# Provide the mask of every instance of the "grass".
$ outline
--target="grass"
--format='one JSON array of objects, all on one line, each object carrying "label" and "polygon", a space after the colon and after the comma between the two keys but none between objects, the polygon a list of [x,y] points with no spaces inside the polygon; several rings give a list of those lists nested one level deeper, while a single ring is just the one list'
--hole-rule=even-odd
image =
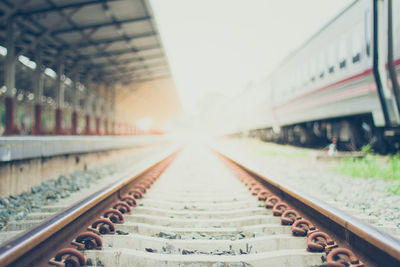
[{"label": "grass", "polygon": [[396,155],[382,156],[373,154],[370,149],[367,148],[362,150],[367,153],[365,157],[361,158],[346,158],[341,160],[339,165],[336,169],[338,172],[351,177],[364,178],[375,178],[387,180],[398,180],[399,183],[392,185],[387,188],[387,191],[400,196],[400,153],[394,154]]},{"label": "grass", "polygon": [[398,184],[387,188],[387,191],[391,193],[396,195],[400,195],[400,183],[398,183]]},{"label": "grass", "polygon": [[400,154],[393,155],[384,157],[372,154],[368,154],[362,158],[351,158],[353,157],[342,159],[338,169],[340,173],[353,177],[367,177],[378,178],[388,180],[400,180]]},{"label": "grass", "polygon": [[[387,191],[400,196],[400,151],[398,154],[386,156],[382,156],[374,154],[373,151],[369,145],[365,146],[361,151],[366,153],[366,156],[362,158],[351,157],[342,159],[339,164],[334,170],[347,176],[359,178],[373,178],[396,181],[394,184],[387,188]],[[307,150],[299,148],[285,147],[280,145],[268,144],[256,139],[251,139],[249,143],[249,147],[256,155],[263,156],[276,156],[288,158],[305,158],[309,156],[309,154]]]}]

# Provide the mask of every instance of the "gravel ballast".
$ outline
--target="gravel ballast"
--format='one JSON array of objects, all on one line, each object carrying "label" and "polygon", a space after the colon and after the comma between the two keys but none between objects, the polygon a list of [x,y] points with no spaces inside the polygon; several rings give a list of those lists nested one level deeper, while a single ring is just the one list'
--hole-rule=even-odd
[{"label": "gravel ballast", "polygon": [[[118,180],[125,174],[141,166],[147,160],[164,151],[170,149],[168,145],[158,147],[152,146],[139,148],[131,153],[129,157],[112,163],[95,167],[87,170],[77,171],[71,174],[59,176],[57,179],[50,179],[32,188],[28,191],[15,196],[11,196],[0,198],[0,243],[9,239],[28,226],[33,225],[50,216],[55,212],[59,211],[83,199],[93,193]],[[14,229],[17,224],[26,225]]]},{"label": "gravel ballast", "polygon": [[337,208],[341,209],[358,218],[372,224],[379,229],[400,239],[400,196],[388,192],[389,187],[399,183],[395,180],[386,180],[375,178],[356,178],[343,175],[334,170],[339,164],[338,160],[317,159],[325,152],[261,142],[247,139],[228,139],[217,143],[215,147],[229,154],[234,159],[267,177],[279,182],[280,181],[327,202]]}]

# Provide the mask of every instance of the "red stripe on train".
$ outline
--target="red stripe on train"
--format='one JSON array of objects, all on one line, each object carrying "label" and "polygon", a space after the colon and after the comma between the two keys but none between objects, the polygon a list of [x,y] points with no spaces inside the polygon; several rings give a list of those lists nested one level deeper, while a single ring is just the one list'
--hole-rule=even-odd
[{"label": "red stripe on train", "polygon": [[[285,103],[280,104],[276,106],[272,107],[272,109],[277,109],[284,106],[306,97],[312,94],[320,92],[335,86],[341,85],[341,84],[349,82],[349,81],[364,77],[373,73],[373,69],[371,68],[362,72],[344,79],[333,83],[314,90],[306,93],[288,101]],[[400,64],[400,58],[394,61],[394,64],[397,68]],[[390,79],[389,81],[389,86],[392,86]],[[398,80],[400,84],[400,77],[398,77]],[[386,63],[386,65],[386,70],[388,67]]]},{"label": "red stripe on train", "polygon": [[357,79],[367,76],[371,74],[372,74],[372,68],[371,68],[360,73],[349,77],[339,81],[333,83],[314,90],[306,93],[288,101],[288,102],[274,106],[273,109],[277,109],[282,107],[306,97],[313,94],[318,93],[325,90],[351,81]]}]

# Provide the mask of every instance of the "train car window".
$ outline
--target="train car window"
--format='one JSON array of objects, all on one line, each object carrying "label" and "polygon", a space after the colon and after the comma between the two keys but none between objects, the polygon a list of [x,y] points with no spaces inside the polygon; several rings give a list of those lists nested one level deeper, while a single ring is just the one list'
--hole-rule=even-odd
[{"label": "train car window", "polygon": [[344,35],[340,41],[339,46],[339,57],[338,55],[339,63],[339,68],[342,69],[346,67],[346,59],[348,47],[347,46],[347,35]]},{"label": "train car window", "polygon": [[372,32],[372,23],[371,12],[369,8],[365,10],[364,24],[365,23],[364,27],[365,31],[365,48],[367,57],[370,57],[371,55],[371,50]]},{"label": "train car window", "polygon": [[324,78],[325,72],[325,64],[326,66],[325,59],[325,51],[322,51],[318,57],[317,64],[318,64],[317,67],[318,75],[320,79]]},{"label": "train car window", "polygon": [[313,82],[315,81],[316,65],[315,59],[313,57],[310,62],[310,81]]},{"label": "train car window", "polygon": [[346,67],[346,59],[342,60],[339,64],[339,68],[342,69]]},{"label": "train car window", "polygon": [[363,35],[362,29],[362,25],[360,21],[354,28],[354,31],[352,37],[352,55],[351,53],[352,59],[352,63],[354,64],[358,62],[360,62],[361,58],[362,44],[362,33]]},{"label": "train car window", "polygon": [[361,57],[360,54],[361,53],[357,53],[356,55],[352,57],[352,63],[354,64],[358,62],[360,62]]},{"label": "train car window", "polygon": [[334,44],[329,47],[327,56],[328,66],[328,71],[330,74],[334,73],[334,67],[336,55],[335,51],[336,52]]}]

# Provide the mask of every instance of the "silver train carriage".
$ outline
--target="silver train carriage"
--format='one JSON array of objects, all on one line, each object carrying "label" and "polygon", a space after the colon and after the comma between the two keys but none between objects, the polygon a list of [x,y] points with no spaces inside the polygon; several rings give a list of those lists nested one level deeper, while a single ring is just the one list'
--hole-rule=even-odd
[{"label": "silver train carriage", "polygon": [[265,140],[304,145],[325,145],[335,138],[340,146],[350,149],[359,149],[366,144],[371,144],[375,150],[384,153],[389,149],[398,149],[400,132],[400,95],[399,91],[400,73],[400,0],[357,0],[332,20],[301,47],[288,56],[270,75],[268,85],[264,81],[253,88],[252,94],[257,91],[264,96],[264,107],[252,109],[258,111],[257,115],[245,119],[249,122],[250,135],[259,137]]}]

